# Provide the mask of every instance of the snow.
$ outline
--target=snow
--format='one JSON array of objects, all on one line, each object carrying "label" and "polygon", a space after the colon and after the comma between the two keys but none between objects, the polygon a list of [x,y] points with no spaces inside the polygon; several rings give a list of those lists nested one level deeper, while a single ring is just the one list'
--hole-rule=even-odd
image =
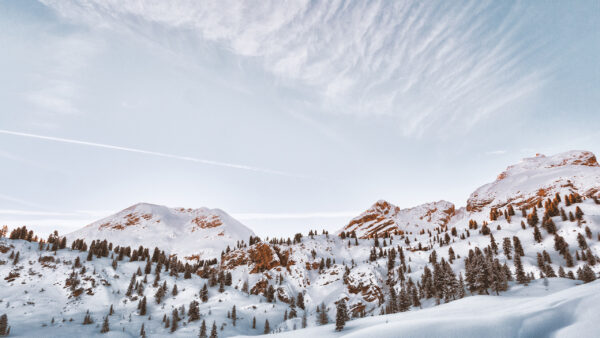
[{"label": "snow", "polygon": [[100,220],[67,235],[69,241],[79,238],[84,238],[90,242],[94,239],[106,239],[116,245],[128,245],[137,246],[141,245],[151,248],[158,247],[171,253],[186,256],[198,255],[202,259],[219,257],[221,252],[228,247],[234,247],[238,241],[248,241],[249,237],[255,235],[251,230],[222,210],[205,208],[194,209],[174,208],[144,203],[140,203],[125,209],[113,215]]},{"label": "snow", "polygon": [[358,237],[362,238],[366,238],[377,233],[381,235],[386,232],[398,230],[408,233],[417,232],[426,229],[432,229],[438,226],[443,226],[454,213],[454,205],[450,202],[441,200],[436,202],[426,203],[415,207],[403,209],[385,200],[379,200],[364,212],[350,221],[348,225],[338,231],[337,233],[344,231],[355,231]]},{"label": "snow", "polygon": [[[200,258],[217,257],[228,245],[231,249],[219,264],[232,274],[232,285],[222,293],[209,287],[209,301],[200,305],[200,311],[209,328],[215,320],[219,328],[219,337],[262,334],[265,319],[269,320],[271,328],[284,336],[361,337],[377,334],[382,337],[412,336],[416,337],[595,336],[599,325],[596,317],[600,310],[600,285],[598,281],[583,285],[578,281],[556,278],[534,281],[527,286],[510,283],[510,289],[499,296],[468,295],[462,299],[435,307],[434,299],[423,299],[421,308],[413,308],[408,312],[379,316],[387,300],[387,257],[382,257],[369,261],[374,239],[344,239],[332,234],[305,236],[297,243],[271,243],[266,239],[257,244],[239,247],[237,241],[248,241],[252,231],[219,209],[176,209],[148,204],[138,204],[68,235],[69,243],[75,238],[84,238],[89,246],[93,239],[107,239],[115,245],[146,246],[151,250],[156,247],[183,257],[198,254]],[[161,283],[166,280],[170,291],[176,282],[180,292],[175,296],[169,294],[160,306],[154,302],[155,287],[149,286],[143,292],[148,298],[148,313],[153,319],[137,315],[137,302],[124,296],[131,276],[144,262],[119,261],[116,271],[112,266],[110,257],[86,261],[87,253],[71,250],[39,251],[36,243],[0,238],[0,246],[11,248],[0,256],[0,314],[7,312],[12,336],[33,336],[54,337],[99,335],[98,325],[112,303],[116,312],[110,319],[111,331],[105,336],[136,337],[143,322],[149,337],[161,337],[168,334],[177,337],[197,336],[200,322],[184,324],[172,335],[159,320],[174,309],[198,299],[198,291],[208,281],[194,274],[190,280],[161,274]],[[554,238],[542,228],[543,242],[534,242],[532,227],[521,228],[520,223],[525,220],[518,209],[509,221],[501,215],[495,222],[489,219],[490,208],[516,192],[518,199],[525,192],[536,193],[535,185],[561,181],[567,176],[571,186],[560,188],[563,194],[600,185],[596,166],[587,166],[591,157],[584,152],[572,152],[550,157],[539,156],[510,167],[502,178],[477,190],[502,197],[475,210],[457,209],[445,200],[402,210],[387,201],[379,201],[355,220],[374,217],[375,221],[354,223],[358,236],[365,235],[375,227],[382,224],[405,233],[378,240],[382,250],[402,247],[410,271],[404,275],[417,283],[435,248],[438,258],[448,260],[450,246],[458,257],[451,265],[456,275],[464,272],[464,258],[472,248],[488,246],[491,237],[472,229],[464,240],[471,219],[477,221],[480,227],[486,220],[499,247],[498,259],[514,270],[514,262],[502,253],[502,239],[518,236],[525,252],[522,262],[526,273],[541,274],[535,256],[545,250],[551,258],[554,271],[565,264],[564,259],[554,248]],[[578,249],[577,236],[588,226],[593,236],[585,239],[594,256],[600,255],[600,206],[590,197],[574,205],[559,204],[568,215],[578,207],[585,213],[581,222],[563,221],[560,216],[552,217],[559,235],[565,238],[572,254]],[[316,326],[316,307],[324,302],[330,320],[335,319],[335,301],[345,299],[349,309],[363,307],[366,317],[349,321],[343,332],[335,332],[332,325]],[[82,287],[94,293],[73,297],[65,284],[77,256],[88,271],[81,277]],[[291,308],[280,299],[295,297],[300,291],[304,295],[308,328],[300,330],[302,310],[298,309],[298,318],[283,320],[283,313]],[[240,291],[245,281],[251,288],[265,279],[281,298],[275,303],[266,303],[264,296],[250,295]],[[442,245],[433,239],[445,229],[456,228],[457,236],[451,236],[450,245]],[[235,327],[226,314],[235,304],[240,319]],[[80,325],[87,309],[96,322],[92,325]],[[8,256],[13,251],[20,251],[21,261],[14,266]],[[61,262],[44,264],[37,260],[42,256],[51,256]],[[575,259],[574,266],[565,270],[574,272],[586,263]],[[18,271],[20,276],[11,281],[4,278],[12,271]],[[320,261],[328,259],[331,263],[319,272]],[[271,261],[254,261],[257,252]],[[257,328],[251,329],[252,317],[256,317]],[[600,263],[592,267],[595,273],[600,272]],[[542,220],[543,208],[539,208],[537,217]],[[259,264],[267,265],[267,269],[256,269]],[[392,286],[399,292],[400,283]]]},{"label": "snow", "polygon": [[518,286],[500,296],[473,296],[431,308],[416,311],[358,319],[348,322],[343,332],[336,332],[334,324],[278,334],[277,337],[367,337],[375,335],[379,338],[390,337],[552,337],[596,337],[600,326],[597,316],[600,312],[600,280],[588,284],[575,286],[581,282],[557,278],[549,278],[547,288],[541,279],[526,287]]},{"label": "snow", "polygon": [[547,157],[543,155],[523,159],[520,163],[508,167],[505,172],[501,173],[496,181],[482,186],[472,193],[467,202],[467,209],[479,211],[483,206],[494,207],[506,206],[509,202],[516,206],[538,197],[548,197],[552,198],[555,193],[566,194],[577,192],[583,196],[594,195],[598,196],[600,189],[600,168],[593,153],[585,151],[571,151]]}]

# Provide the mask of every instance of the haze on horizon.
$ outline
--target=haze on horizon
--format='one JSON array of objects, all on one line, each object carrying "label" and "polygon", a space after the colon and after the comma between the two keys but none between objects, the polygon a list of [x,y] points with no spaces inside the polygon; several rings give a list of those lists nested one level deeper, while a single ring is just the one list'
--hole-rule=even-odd
[{"label": "haze on horizon", "polygon": [[0,103],[0,224],[27,225],[43,235],[55,229],[66,233],[138,202],[193,208],[203,206],[223,209],[261,235],[287,235],[316,228],[334,230],[381,198],[403,207],[444,199],[462,207],[471,192],[523,157],[581,149],[600,154],[600,22],[598,1],[552,2],[391,2],[385,1],[277,2],[84,0],[0,0]]}]

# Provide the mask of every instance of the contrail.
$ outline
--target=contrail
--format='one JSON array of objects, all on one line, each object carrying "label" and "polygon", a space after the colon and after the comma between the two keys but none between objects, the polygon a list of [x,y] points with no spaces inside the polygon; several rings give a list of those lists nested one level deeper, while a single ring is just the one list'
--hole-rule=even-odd
[{"label": "contrail", "polygon": [[0,129],[0,134],[4,134],[39,139],[72,144],[82,145],[100,148],[116,150],[155,156],[180,160],[193,162],[210,165],[258,172],[283,176],[292,177],[305,177],[303,176],[284,172],[268,169],[239,164],[230,163],[177,155],[126,147],[112,145],[78,140],[40,135],[20,132]]}]

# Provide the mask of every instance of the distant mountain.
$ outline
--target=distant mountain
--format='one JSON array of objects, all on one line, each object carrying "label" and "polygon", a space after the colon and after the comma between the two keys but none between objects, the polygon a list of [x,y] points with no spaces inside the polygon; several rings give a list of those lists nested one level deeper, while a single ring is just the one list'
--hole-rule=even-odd
[{"label": "distant mountain", "polygon": [[534,157],[523,159],[520,163],[510,166],[497,177],[496,181],[482,186],[472,193],[467,202],[467,211],[473,212],[492,207],[500,208],[512,203],[513,207],[532,206],[542,199],[552,198],[557,192],[561,195],[576,193],[584,197],[598,196],[600,191],[600,167],[593,153],[586,151],[570,151],[547,157],[539,154]]},{"label": "distant mountain", "polygon": [[[403,209],[386,201],[378,201],[335,235],[322,230],[287,238],[249,238],[254,233],[219,209],[176,209],[140,203],[68,235],[68,240],[51,236],[40,243],[34,233],[24,227],[12,230],[7,238],[0,238],[0,302],[6,304],[11,336],[99,336],[105,322],[116,335],[138,336],[143,327],[150,336],[197,337],[203,322],[220,337],[283,332],[291,337],[349,335],[362,337],[373,333],[382,336],[442,336],[456,332],[455,336],[522,336],[571,335],[593,336],[600,328],[595,318],[600,268],[600,209],[598,165],[592,153],[575,151],[548,157],[539,155],[509,167],[497,180],[478,189],[469,200],[469,207],[456,208],[451,202],[440,201]],[[352,319],[340,333],[324,323],[342,319],[336,315],[345,303],[347,317]],[[473,318],[489,309],[487,314],[473,324]],[[107,239],[108,243],[91,243],[95,239]],[[185,259],[197,255],[198,260]]]},{"label": "distant mountain", "polygon": [[412,208],[402,209],[384,200],[379,200],[364,212],[350,221],[341,231],[355,231],[358,238],[368,238],[372,237],[376,234],[380,236],[388,232],[413,233],[439,226],[444,227],[454,214],[455,206],[450,202],[441,200],[441,201],[423,204]]},{"label": "distant mountain", "polygon": [[81,229],[67,235],[69,240],[80,238],[88,240],[103,239],[118,245],[142,245],[146,247],[158,247],[169,252],[185,256],[197,256],[202,259],[216,257],[228,247],[233,248],[238,241],[246,241],[255,234],[244,225],[219,209],[200,208],[196,209],[174,208],[140,202],[113,215],[95,222]]}]

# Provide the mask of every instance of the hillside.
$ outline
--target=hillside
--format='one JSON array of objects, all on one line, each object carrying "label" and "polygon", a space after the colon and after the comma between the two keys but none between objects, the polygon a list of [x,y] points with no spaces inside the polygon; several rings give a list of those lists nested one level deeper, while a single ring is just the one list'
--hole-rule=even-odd
[{"label": "hillside", "polygon": [[[113,336],[138,336],[143,323],[146,336],[197,336],[203,319],[210,330],[214,321],[218,337],[284,332],[288,335],[335,335],[364,336],[375,333],[393,337],[402,332],[409,336],[437,336],[446,331],[450,336],[479,336],[492,328],[497,336],[520,336],[587,333],[600,328],[588,315],[595,307],[599,282],[594,282],[600,270],[600,196],[595,192],[597,167],[580,164],[584,152],[573,152],[530,160],[509,168],[503,178],[476,190],[496,198],[476,209],[460,208],[443,201],[403,209],[381,200],[335,234],[312,230],[291,238],[256,238],[249,230],[242,239],[244,227],[212,209],[173,209],[151,205],[136,205],[66,236],[52,236],[42,241],[26,229],[14,229],[7,238],[0,238],[0,300],[7,313],[12,336],[99,336],[103,318],[107,318]],[[538,191],[531,182],[547,188],[547,182],[560,182],[566,174],[573,187],[554,187],[561,192],[537,197],[521,205],[502,204]],[[344,305],[348,321],[342,333],[335,333],[332,323]],[[209,248],[217,256],[188,257]],[[82,325],[88,309],[94,324]],[[141,311],[143,297],[147,303]],[[509,189],[503,181],[513,184]]]}]

